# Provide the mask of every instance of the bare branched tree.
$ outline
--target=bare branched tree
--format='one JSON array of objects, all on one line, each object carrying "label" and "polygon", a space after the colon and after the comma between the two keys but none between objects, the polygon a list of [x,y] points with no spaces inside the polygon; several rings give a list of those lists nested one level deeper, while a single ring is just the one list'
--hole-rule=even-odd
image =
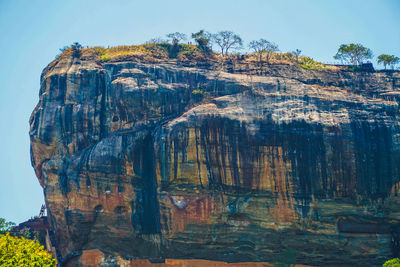
[{"label": "bare branched tree", "polygon": [[179,42],[187,39],[186,34],[178,32],[174,32],[176,33],[171,33],[166,35],[167,37],[171,39],[173,44],[178,44]]},{"label": "bare branched tree", "polygon": [[253,49],[254,51],[255,52],[259,54],[259,61],[261,64],[262,60],[262,55],[265,54],[267,63],[269,64],[270,57],[272,53],[272,52],[276,52],[279,51],[278,47],[275,43],[268,41],[264,39],[260,39],[257,41],[255,40],[250,42],[249,44],[249,48]]},{"label": "bare branched tree", "polygon": [[216,34],[212,34],[212,39],[221,49],[221,54],[224,55],[228,54],[229,49],[239,49],[243,46],[243,42],[240,36],[236,34],[231,31],[221,31]]},{"label": "bare branched tree", "polygon": [[155,37],[157,38],[153,38],[146,42],[148,44],[155,44],[168,43],[168,40],[163,39],[160,37]]}]

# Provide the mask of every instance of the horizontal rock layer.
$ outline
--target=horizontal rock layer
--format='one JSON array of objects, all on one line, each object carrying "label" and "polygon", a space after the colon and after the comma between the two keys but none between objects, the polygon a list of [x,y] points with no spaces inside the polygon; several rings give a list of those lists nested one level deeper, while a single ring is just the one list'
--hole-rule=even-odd
[{"label": "horizontal rock layer", "polygon": [[205,68],[187,67],[175,61],[154,63],[131,61],[104,63],[61,55],[45,69],[41,78],[40,100],[30,119],[32,165],[43,188],[50,221],[61,262],[71,266],[89,261],[91,251],[98,251],[103,259],[117,255],[126,261],[141,259],[160,263],[167,259],[191,259],[230,262],[282,262],[321,266],[379,265],[398,251],[400,216],[399,198],[400,156],[399,106],[400,72],[377,72],[311,71],[292,66],[271,65],[261,75],[245,68],[227,73],[211,65]]}]

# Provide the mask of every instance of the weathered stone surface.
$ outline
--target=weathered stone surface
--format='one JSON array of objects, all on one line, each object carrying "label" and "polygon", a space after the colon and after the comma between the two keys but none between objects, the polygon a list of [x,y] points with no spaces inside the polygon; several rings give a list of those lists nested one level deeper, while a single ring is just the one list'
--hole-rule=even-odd
[{"label": "weathered stone surface", "polygon": [[399,238],[400,214],[399,198],[400,158],[399,104],[400,74],[396,72],[321,72],[304,70],[293,66],[270,66],[261,75],[239,63],[233,73],[221,72],[211,64],[206,68],[185,67],[175,62],[148,63],[132,61],[105,63],[65,56],[57,59],[44,70],[41,81],[40,100],[30,119],[32,163],[44,191],[50,223],[55,233],[60,260],[67,265],[86,265],[118,255],[120,260],[136,264],[138,259],[160,262],[166,259],[207,260],[229,262],[284,262],[321,266],[377,266],[397,252],[395,242]]}]

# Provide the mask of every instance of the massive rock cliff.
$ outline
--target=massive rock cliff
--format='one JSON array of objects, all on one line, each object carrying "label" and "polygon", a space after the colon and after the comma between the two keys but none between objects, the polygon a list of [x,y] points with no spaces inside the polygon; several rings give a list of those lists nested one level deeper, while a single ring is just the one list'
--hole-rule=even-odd
[{"label": "massive rock cliff", "polygon": [[188,64],[171,60],[152,62],[129,59],[101,62],[94,59],[63,55],[47,66],[41,77],[40,100],[30,119],[30,129],[32,164],[44,191],[49,218],[60,262],[68,266],[101,264],[115,266],[116,262],[134,262],[138,258],[160,263],[167,259],[192,259],[231,262],[283,262],[321,266],[368,266],[381,264],[398,251],[400,228],[399,182],[400,178],[400,137],[399,116],[400,72],[354,72],[339,70],[314,71],[286,65],[269,65],[261,71],[250,64],[238,62],[223,66],[216,63]]}]

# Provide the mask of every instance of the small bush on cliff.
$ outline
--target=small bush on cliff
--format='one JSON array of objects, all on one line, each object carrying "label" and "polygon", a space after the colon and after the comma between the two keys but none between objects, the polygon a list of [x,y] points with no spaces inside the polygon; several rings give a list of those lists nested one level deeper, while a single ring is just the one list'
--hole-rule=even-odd
[{"label": "small bush on cliff", "polygon": [[400,260],[399,258],[396,258],[389,260],[385,262],[382,266],[383,267],[400,267]]},{"label": "small bush on cliff", "polygon": [[208,95],[208,92],[205,91],[201,89],[196,89],[192,91],[192,94],[198,96],[203,96]]},{"label": "small bush on cliff", "polygon": [[323,63],[319,62],[316,61],[311,58],[304,56],[302,56],[300,62],[300,67],[305,68],[303,69],[314,70],[322,70],[326,69],[325,65]]},{"label": "small bush on cliff", "polygon": [[7,233],[4,235],[0,235],[0,266],[42,266],[47,267],[52,266],[56,266],[56,260],[52,258],[50,254],[36,241],[31,240],[23,238],[13,237]]}]

